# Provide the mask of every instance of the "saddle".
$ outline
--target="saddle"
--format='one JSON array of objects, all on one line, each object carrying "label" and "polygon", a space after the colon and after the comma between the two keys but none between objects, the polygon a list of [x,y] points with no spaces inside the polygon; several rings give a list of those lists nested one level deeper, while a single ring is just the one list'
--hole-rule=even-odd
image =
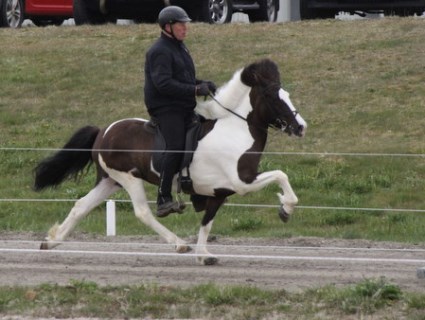
[{"label": "saddle", "polygon": [[[194,194],[193,185],[190,176],[189,166],[192,162],[194,151],[196,150],[201,131],[201,122],[200,117],[196,115],[189,126],[187,130],[185,142],[185,150],[179,170],[177,193],[182,191],[189,194]],[[165,153],[166,145],[165,140],[161,132],[158,124],[155,120],[155,118],[152,118],[144,124],[145,129],[154,134],[153,154],[152,159],[153,167],[157,172],[161,172],[161,167],[162,159]],[[184,170],[186,174],[183,175]]]}]

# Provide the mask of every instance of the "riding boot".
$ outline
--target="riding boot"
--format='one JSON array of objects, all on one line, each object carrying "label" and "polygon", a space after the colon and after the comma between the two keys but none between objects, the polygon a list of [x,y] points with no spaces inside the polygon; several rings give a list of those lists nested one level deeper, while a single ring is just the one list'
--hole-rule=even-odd
[{"label": "riding boot", "polygon": [[156,215],[161,218],[167,216],[172,213],[182,213],[185,206],[184,202],[174,201],[173,202],[173,198],[171,194],[172,182],[174,175],[174,168],[166,167],[166,160],[163,164],[163,169],[161,173],[160,181],[158,191],[157,206],[157,210]]},{"label": "riding boot", "polygon": [[186,118],[192,113],[187,113],[176,109],[175,111],[171,111],[155,114],[166,145],[166,151],[163,156],[158,194],[158,200],[157,217],[163,217],[167,216],[171,213],[176,212],[181,213],[183,208],[178,201],[174,201],[171,193],[173,180],[180,167],[183,154],[182,152],[185,148],[186,126]]},{"label": "riding boot", "polygon": [[158,195],[158,199],[157,203],[158,203],[156,215],[161,218],[165,217],[172,213],[177,213],[181,214],[185,208],[186,206],[184,202],[179,201],[175,201],[170,197],[165,197]]}]

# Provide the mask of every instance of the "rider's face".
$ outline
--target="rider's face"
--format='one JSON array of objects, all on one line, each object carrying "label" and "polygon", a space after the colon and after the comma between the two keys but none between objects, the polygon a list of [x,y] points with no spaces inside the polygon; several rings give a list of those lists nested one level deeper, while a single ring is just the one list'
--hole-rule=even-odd
[{"label": "rider's face", "polygon": [[169,31],[171,34],[171,27],[172,29],[172,33],[177,40],[182,41],[184,40],[187,34],[188,28],[188,23],[184,22],[177,22],[172,25],[173,26],[167,25],[165,27],[170,29],[166,31]]}]

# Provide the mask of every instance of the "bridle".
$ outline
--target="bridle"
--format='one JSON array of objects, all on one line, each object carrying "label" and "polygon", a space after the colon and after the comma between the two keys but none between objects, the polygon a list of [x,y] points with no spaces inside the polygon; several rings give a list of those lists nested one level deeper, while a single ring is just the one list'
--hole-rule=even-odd
[{"label": "bridle", "polygon": [[[224,109],[228,112],[234,115],[244,121],[248,123],[248,119],[242,116],[236,112],[230,109],[225,106],[217,99],[215,97],[212,93],[213,92],[209,92],[208,95],[211,99],[217,103],[220,107]],[[268,128],[269,128],[285,132],[288,127],[288,126],[287,122],[278,118],[275,119],[276,123],[278,123],[281,127],[279,128],[278,126],[271,124],[267,124]],[[293,113],[294,117],[295,117],[300,113],[296,110],[291,110],[292,114]],[[272,89],[273,85],[271,85],[266,88],[266,92]],[[253,125],[249,125],[265,131],[267,131],[267,130]]]}]

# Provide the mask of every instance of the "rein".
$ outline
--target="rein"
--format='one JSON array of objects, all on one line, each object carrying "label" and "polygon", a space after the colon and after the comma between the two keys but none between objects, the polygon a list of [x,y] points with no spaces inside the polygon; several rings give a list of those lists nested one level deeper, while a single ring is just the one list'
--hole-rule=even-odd
[{"label": "rein", "polygon": [[210,92],[208,93],[209,97],[211,98],[221,107],[232,114],[245,121],[246,122],[248,122],[248,120],[242,116],[230,109],[224,106],[221,102],[216,99],[214,95]]}]

